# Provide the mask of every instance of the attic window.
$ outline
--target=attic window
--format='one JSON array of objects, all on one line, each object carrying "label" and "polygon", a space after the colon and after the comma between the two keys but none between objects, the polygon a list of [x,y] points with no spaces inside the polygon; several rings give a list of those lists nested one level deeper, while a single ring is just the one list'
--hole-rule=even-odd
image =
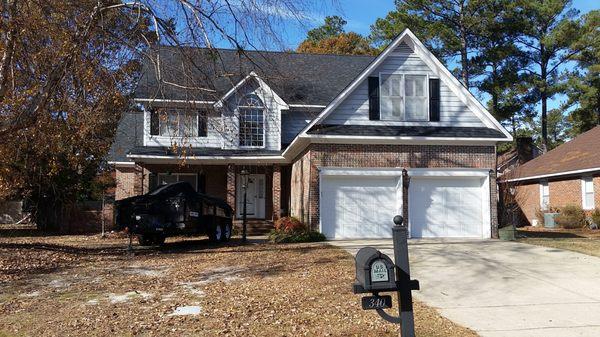
[{"label": "attic window", "polygon": [[428,80],[426,75],[385,74],[380,74],[380,106],[381,120],[408,121],[427,121],[429,118],[429,105],[428,90],[427,86]]}]

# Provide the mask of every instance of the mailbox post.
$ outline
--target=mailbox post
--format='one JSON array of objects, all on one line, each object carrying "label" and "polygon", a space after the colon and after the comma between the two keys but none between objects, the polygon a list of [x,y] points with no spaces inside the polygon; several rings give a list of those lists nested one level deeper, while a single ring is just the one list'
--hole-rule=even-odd
[{"label": "mailbox post", "polygon": [[[402,216],[397,215],[393,220],[396,225],[392,228],[395,263],[386,255],[371,247],[364,247],[357,252],[355,260],[356,268],[356,281],[353,287],[354,294],[367,293],[372,293],[373,296],[362,297],[362,306],[364,310],[374,309],[381,317],[390,322],[401,324],[401,337],[415,337],[412,295],[412,290],[419,290],[419,281],[411,280],[408,255],[408,229],[403,223]],[[397,291],[400,317],[394,317],[386,313],[383,309],[392,308],[392,298],[388,295],[382,296],[379,292],[392,292]]]}]

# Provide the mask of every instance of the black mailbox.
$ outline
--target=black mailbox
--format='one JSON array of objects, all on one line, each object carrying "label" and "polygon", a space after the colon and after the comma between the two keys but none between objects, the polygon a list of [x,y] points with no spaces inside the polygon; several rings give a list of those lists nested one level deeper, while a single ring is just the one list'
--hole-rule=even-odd
[{"label": "black mailbox", "polygon": [[355,258],[356,268],[356,282],[353,288],[355,293],[359,293],[387,291],[393,291],[397,290],[395,275],[395,266],[391,259],[386,255],[371,247],[364,247],[358,251]]}]

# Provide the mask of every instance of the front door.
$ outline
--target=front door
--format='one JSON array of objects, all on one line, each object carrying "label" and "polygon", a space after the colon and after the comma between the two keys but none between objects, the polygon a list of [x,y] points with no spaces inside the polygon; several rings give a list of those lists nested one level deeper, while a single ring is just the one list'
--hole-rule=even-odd
[{"label": "front door", "polygon": [[[248,218],[256,218],[261,219],[265,218],[265,184],[266,180],[264,174],[252,174],[248,176],[248,184],[246,192],[246,214]],[[242,187],[242,177],[238,174],[237,181],[237,192],[236,194],[237,216],[242,218],[244,205],[244,190]]]}]

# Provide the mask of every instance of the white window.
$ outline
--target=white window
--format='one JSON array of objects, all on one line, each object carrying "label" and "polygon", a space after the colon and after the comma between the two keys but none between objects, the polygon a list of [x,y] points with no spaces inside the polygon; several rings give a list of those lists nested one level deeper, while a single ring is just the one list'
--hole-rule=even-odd
[{"label": "white window", "polygon": [[549,190],[548,181],[541,181],[540,184],[540,206],[542,210],[547,210],[550,204],[550,195]]},{"label": "white window", "polygon": [[177,182],[181,182],[184,181],[189,183],[193,188],[197,190],[197,174],[193,173],[158,173],[158,184],[159,186]]},{"label": "white window", "polygon": [[428,89],[427,85],[428,81],[427,76],[423,75],[382,74],[380,76],[380,110],[381,120],[418,121],[427,121],[429,118]]},{"label": "white window", "polygon": [[159,116],[159,136],[176,137],[198,137],[198,113],[179,109],[172,109],[165,112],[167,113]]},{"label": "white window", "polygon": [[262,101],[255,95],[247,95],[238,103],[239,123],[239,145],[242,147],[264,147],[265,130],[264,127],[264,107]]},{"label": "white window", "polygon": [[595,200],[593,178],[591,177],[583,177],[581,181],[582,191],[582,198],[583,208],[587,210],[594,209],[595,207]]}]

